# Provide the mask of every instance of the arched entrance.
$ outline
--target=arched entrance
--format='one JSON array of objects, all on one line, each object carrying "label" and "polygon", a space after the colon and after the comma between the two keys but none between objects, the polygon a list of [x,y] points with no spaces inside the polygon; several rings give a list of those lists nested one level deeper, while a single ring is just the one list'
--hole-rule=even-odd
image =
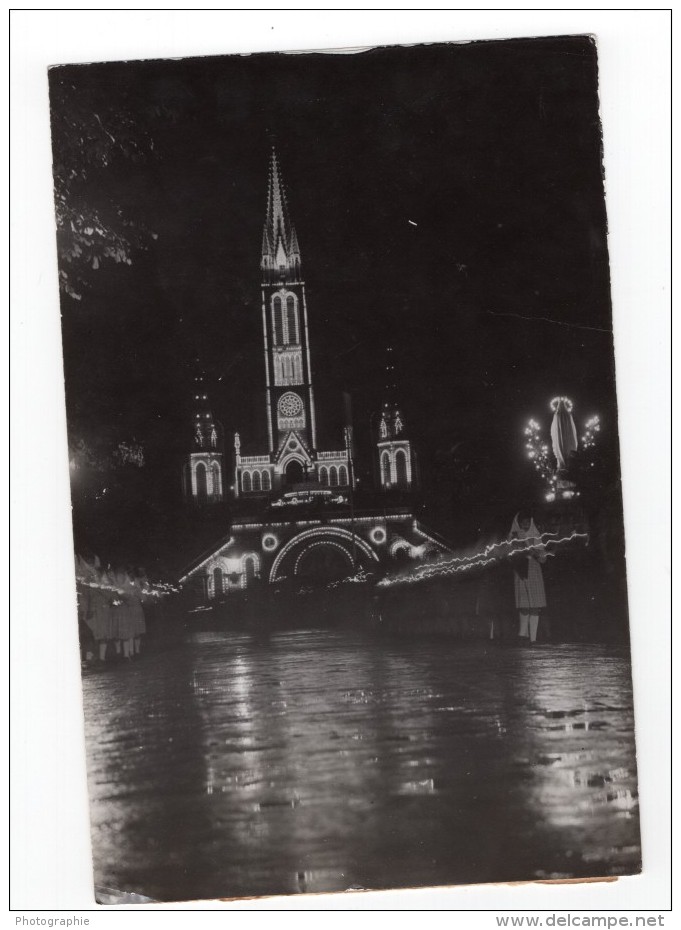
[{"label": "arched entrance", "polygon": [[277,554],[270,570],[269,582],[273,583],[286,578],[291,579],[304,573],[309,579],[316,572],[322,579],[346,577],[354,572],[353,566],[372,571],[380,559],[370,544],[358,534],[341,527],[319,526],[302,531],[282,545]]},{"label": "arched entrance", "polygon": [[292,459],[287,465],[285,471],[285,483],[288,485],[299,484],[303,482],[304,478],[304,473],[302,463],[296,459]]},{"label": "arched entrance", "polygon": [[301,551],[295,562],[295,575],[305,581],[315,584],[324,584],[347,577],[353,573],[353,568],[351,556],[342,544],[327,540],[323,540],[312,544]]}]

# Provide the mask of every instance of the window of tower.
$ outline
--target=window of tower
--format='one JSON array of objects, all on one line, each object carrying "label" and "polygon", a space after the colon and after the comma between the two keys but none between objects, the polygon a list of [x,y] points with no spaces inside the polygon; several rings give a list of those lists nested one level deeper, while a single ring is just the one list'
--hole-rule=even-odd
[{"label": "window of tower", "polygon": [[298,323],[295,295],[289,294],[286,301],[287,343],[299,344]]},{"label": "window of tower", "polygon": [[329,470],[329,476],[330,486],[334,487],[338,485],[338,471],[336,467],[332,465]]},{"label": "window of tower", "polygon": [[266,471],[263,471],[262,476],[262,489],[265,491],[271,491],[271,480],[270,473]]},{"label": "window of tower", "polygon": [[329,480],[328,470],[326,466],[322,466],[319,471],[319,480],[322,485],[328,486]]},{"label": "window of tower", "polygon": [[206,467],[203,463],[199,462],[196,467],[196,494],[198,503],[203,504],[207,503],[207,472]]},{"label": "window of tower", "polygon": [[218,463],[214,463],[212,467],[213,485],[213,497],[219,500],[222,496],[221,478],[220,467]]},{"label": "window of tower", "polygon": [[346,486],[349,484],[348,477],[348,473],[347,469],[345,465],[341,465],[339,468],[339,486]]},{"label": "window of tower", "polygon": [[398,449],[395,455],[396,483],[402,488],[408,484],[407,463],[407,457],[404,450]]},{"label": "window of tower", "polygon": [[244,472],[242,476],[242,488],[244,492],[250,492],[252,488],[251,476],[249,472]]},{"label": "window of tower", "polygon": [[261,491],[261,477],[259,471],[254,471],[252,477],[252,491]]},{"label": "window of tower", "polygon": [[272,303],[272,321],[275,345],[284,345],[284,326],[282,302],[280,296],[274,296]]},{"label": "window of tower", "polygon": [[391,466],[389,453],[385,450],[381,456],[381,478],[383,486],[389,486],[391,482]]}]

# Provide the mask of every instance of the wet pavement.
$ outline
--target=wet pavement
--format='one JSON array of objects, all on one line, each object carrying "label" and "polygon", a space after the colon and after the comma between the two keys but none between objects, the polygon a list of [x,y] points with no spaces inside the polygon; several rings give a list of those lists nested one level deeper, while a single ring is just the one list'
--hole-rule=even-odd
[{"label": "wet pavement", "polygon": [[378,888],[630,874],[641,867],[629,654],[613,645],[544,645],[530,648],[458,643],[445,638],[425,640],[384,638],[352,632],[316,630],[268,634],[198,633],[184,646],[129,663],[83,674],[95,881],[100,888],[170,900]]}]

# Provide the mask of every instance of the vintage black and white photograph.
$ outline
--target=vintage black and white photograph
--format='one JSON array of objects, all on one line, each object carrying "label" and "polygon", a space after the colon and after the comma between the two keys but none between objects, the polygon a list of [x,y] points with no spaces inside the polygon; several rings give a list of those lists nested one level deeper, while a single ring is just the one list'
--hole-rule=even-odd
[{"label": "vintage black and white photograph", "polygon": [[565,37],[386,47],[349,52],[281,53],[57,65],[49,70],[54,189],[77,602],[95,898],[101,905],[628,876],[642,869],[597,44],[592,36]]}]

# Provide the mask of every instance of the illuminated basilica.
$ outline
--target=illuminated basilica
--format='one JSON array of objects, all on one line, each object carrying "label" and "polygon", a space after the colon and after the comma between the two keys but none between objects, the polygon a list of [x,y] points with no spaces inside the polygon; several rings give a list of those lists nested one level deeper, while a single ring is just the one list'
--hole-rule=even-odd
[{"label": "illuminated basilica", "polygon": [[385,399],[374,440],[378,486],[372,493],[358,492],[354,466],[354,445],[350,417],[335,449],[319,449],[317,438],[318,417],[312,376],[310,326],[298,237],[290,215],[277,154],[271,149],[267,203],[261,253],[262,356],[264,364],[265,410],[268,445],[255,455],[242,454],[240,433],[235,433],[228,465],[220,426],[213,416],[203,377],[195,379],[192,446],[185,459],[182,474],[185,500],[193,506],[207,508],[226,500],[225,485],[232,497],[229,532],[186,568],[180,581],[202,602],[209,602],[260,583],[327,583],[356,575],[383,573],[399,560],[419,559],[446,550],[446,545],[425,530],[414,516],[412,495],[417,483],[416,462],[405,421],[393,396]]}]

